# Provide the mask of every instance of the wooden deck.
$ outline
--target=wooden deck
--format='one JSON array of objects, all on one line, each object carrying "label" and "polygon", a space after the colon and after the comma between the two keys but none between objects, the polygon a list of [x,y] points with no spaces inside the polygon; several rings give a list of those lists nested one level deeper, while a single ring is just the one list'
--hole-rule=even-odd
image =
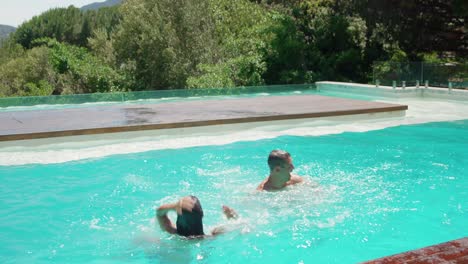
[{"label": "wooden deck", "polygon": [[362,263],[365,264],[398,264],[403,263],[412,264],[416,264],[456,263],[464,264],[468,263],[468,237],[459,239],[415,250],[378,259]]},{"label": "wooden deck", "polygon": [[295,96],[275,96],[218,100],[208,100],[173,102],[168,103],[103,106],[49,110],[6,112],[0,112],[0,141],[6,141],[80,135],[162,129],[203,126],[291,119],[324,117],[399,111],[405,111],[408,107],[404,105],[391,104],[321,96],[317,95],[299,95]]}]

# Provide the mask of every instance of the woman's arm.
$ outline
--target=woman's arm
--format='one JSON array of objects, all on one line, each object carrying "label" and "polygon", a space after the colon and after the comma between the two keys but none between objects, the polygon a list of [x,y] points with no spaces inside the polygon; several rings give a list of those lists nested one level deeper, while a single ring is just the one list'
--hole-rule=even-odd
[{"label": "woman's arm", "polygon": [[195,204],[191,197],[187,196],[189,197],[184,197],[180,199],[177,203],[165,204],[160,206],[156,211],[156,217],[161,229],[171,234],[176,234],[177,230],[175,226],[169,218],[167,214],[172,210],[176,211],[178,215],[182,214],[182,210],[192,211],[194,204]]},{"label": "woman's arm", "polygon": [[156,211],[156,217],[160,226],[161,229],[171,234],[175,234],[177,230],[175,226],[172,222],[167,215],[169,211],[174,210],[175,210],[176,206],[176,202],[175,204],[165,204],[159,207]]},{"label": "woman's arm", "polygon": [[223,212],[227,218],[228,219],[237,219],[238,217],[238,216],[237,212],[233,209],[225,205],[222,206]]},{"label": "woman's arm", "polygon": [[[227,218],[228,220],[231,219],[237,219],[238,217],[238,216],[237,212],[233,209],[225,205],[223,205],[222,208],[224,214]],[[226,226],[218,226],[213,229],[211,233],[212,233],[213,236],[224,233],[227,231]]]}]

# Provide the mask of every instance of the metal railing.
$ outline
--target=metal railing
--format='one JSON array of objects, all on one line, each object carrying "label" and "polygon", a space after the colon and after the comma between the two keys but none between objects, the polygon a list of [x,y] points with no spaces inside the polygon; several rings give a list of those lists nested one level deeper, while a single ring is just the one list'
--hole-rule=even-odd
[{"label": "metal railing", "polygon": [[433,87],[444,87],[451,88],[468,89],[468,63],[437,63],[415,62],[399,62],[377,61],[373,65],[373,83],[381,85],[391,86],[395,84],[400,87],[407,86],[414,86],[427,84]]}]

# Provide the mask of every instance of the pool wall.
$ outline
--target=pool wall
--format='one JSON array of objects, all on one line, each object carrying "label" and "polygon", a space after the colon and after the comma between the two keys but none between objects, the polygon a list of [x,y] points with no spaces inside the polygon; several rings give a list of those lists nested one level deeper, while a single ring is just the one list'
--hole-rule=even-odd
[{"label": "pool wall", "polygon": [[468,100],[468,91],[466,90],[431,87],[425,88],[423,85],[418,87],[404,87],[406,88],[398,87],[394,88],[390,86],[380,86],[365,84],[352,83],[336,82],[325,81],[321,82],[316,82],[317,91],[326,91],[339,92],[354,93],[377,96],[382,96],[396,98],[407,98],[414,97],[431,98],[455,100]]}]

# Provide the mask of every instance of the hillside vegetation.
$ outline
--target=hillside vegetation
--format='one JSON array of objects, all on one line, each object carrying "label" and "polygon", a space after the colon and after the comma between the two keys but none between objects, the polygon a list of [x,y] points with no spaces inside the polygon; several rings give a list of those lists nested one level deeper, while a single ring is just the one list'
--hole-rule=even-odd
[{"label": "hillside vegetation", "polygon": [[92,3],[84,6],[80,8],[83,11],[92,10],[96,10],[103,7],[110,7],[121,4],[122,2],[122,0],[106,0],[108,1]]},{"label": "hillside vegetation", "polygon": [[0,25],[0,39],[3,39],[8,37],[8,35],[16,30],[16,28],[11,26],[5,25]]},{"label": "hillside vegetation", "polygon": [[258,1],[238,0],[125,0],[120,5],[84,11],[74,7],[52,9],[22,24],[0,47],[0,96],[44,95],[186,88],[202,88],[307,83],[323,80],[369,82],[372,77],[372,65],[374,61],[466,61],[468,46],[466,23],[468,9],[466,3],[460,0],[417,0],[395,1],[359,0],[353,1],[331,0],[294,0],[290,1],[270,0]]}]

